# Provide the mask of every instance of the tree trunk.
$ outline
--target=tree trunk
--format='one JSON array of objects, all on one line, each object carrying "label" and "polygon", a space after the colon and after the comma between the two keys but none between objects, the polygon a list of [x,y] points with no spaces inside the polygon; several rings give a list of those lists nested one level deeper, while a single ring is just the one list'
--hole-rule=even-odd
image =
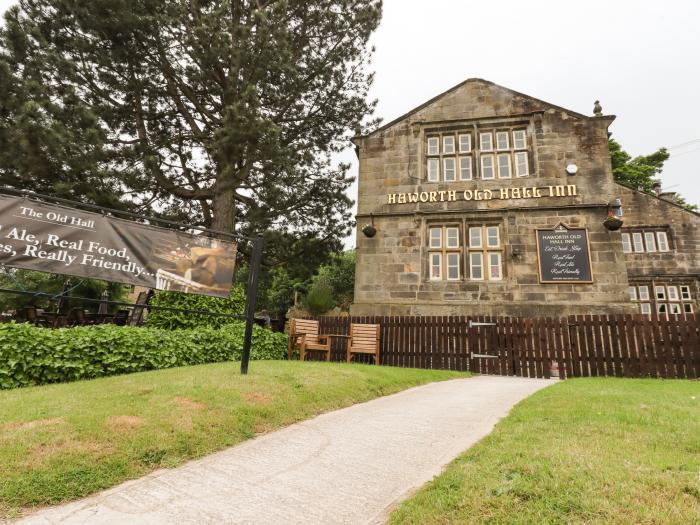
[{"label": "tree trunk", "polygon": [[214,229],[229,232],[234,232],[235,228],[235,208],[233,196],[233,190],[229,190],[215,194],[212,203],[212,214],[213,216],[211,228]]}]

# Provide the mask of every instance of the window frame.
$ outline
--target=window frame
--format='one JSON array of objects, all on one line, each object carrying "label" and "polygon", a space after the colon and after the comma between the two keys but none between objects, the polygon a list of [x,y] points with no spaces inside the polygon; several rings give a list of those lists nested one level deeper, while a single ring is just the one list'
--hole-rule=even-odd
[{"label": "window frame", "polygon": [[[442,252],[429,252],[429,279],[432,281],[438,281],[442,280]],[[436,266],[438,269],[437,276],[434,275],[433,270]],[[438,263],[437,267],[434,262],[436,259]]]},{"label": "window frame", "polygon": [[[454,134],[446,134],[442,136],[442,155],[453,155],[456,153],[456,149],[455,138]],[[451,149],[448,151],[447,144],[447,140],[451,140]]]},{"label": "window frame", "polygon": [[653,231],[644,231],[643,234],[646,253],[656,253],[656,237]]},{"label": "window frame", "polygon": [[[440,157],[432,157],[427,159],[427,182],[440,182]],[[436,166],[435,174],[435,178],[431,178],[431,165]]]},{"label": "window frame", "polygon": [[[656,232],[656,236],[658,251],[662,253],[670,252],[670,244],[668,238],[667,232],[662,230]],[[662,241],[661,243],[661,238],[663,238],[663,244],[666,249],[661,249]]]},{"label": "window frame", "polygon": [[[496,178],[495,156],[492,152],[488,154],[480,155],[481,168],[480,172],[480,176],[481,180],[495,180]],[[484,177],[485,170],[484,161],[488,159],[491,161],[490,171],[491,169],[491,177]]]},{"label": "window frame", "polygon": [[668,285],[666,288],[666,293],[669,302],[679,302],[680,300],[680,296],[678,292],[678,287],[675,285]]},{"label": "window frame", "polygon": [[[517,151],[518,150],[528,150],[527,143],[527,131],[524,129],[513,129],[512,132],[512,136],[513,150]],[[523,146],[518,148],[517,144],[516,133],[522,133]]]},{"label": "window frame", "polygon": [[635,286],[628,286],[628,296],[630,301],[638,301],[637,292],[637,287]]},{"label": "window frame", "polygon": [[623,253],[633,253],[632,249],[632,245],[631,234],[627,232],[623,232],[622,234],[621,232],[621,238],[623,250]]},{"label": "window frame", "polygon": [[652,314],[651,303],[647,302],[643,302],[645,303],[640,303],[640,310],[641,314],[650,316]]},{"label": "window frame", "polygon": [[[470,276],[470,280],[479,281],[484,281],[484,270],[483,251],[469,251],[469,262]],[[479,268],[481,275],[480,277],[474,277],[474,268],[478,268]],[[479,265],[473,264],[473,257],[476,256],[479,258]]]},{"label": "window frame", "polygon": [[[644,240],[642,232],[632,232],[632,244],[634,253],[644,253]],[[642,249],[637,249],[639,245]]]},{"label": "window frame", "polygon": [[[473,180],[473,174],[472,155],[463,155],[458,157],[459,161],[459,181],[469,181]],[[469,177],[464,179],[462,176],[463,172],[462,163],[463,160],[467,160],[469,164]]]},{"label": "window frame", "polygon": [[[512,154],[514,155],[515,173],[516,177],[525,177],[529,176],[529,156],[527,151],[516,151]],[[519,169],[520,164],[518,160],[519,157],[524,157],[525,160],[524,164],[525,168],[525,172],[521,173]]]},{"label": "window frame", "polygon": [[[512,179],[512,168],[511,157],[510,153],[498,153],[496,156],[497,170],[499,179]],[[507,160],[507,176],[502,176],[501,171],[502,166],[501,165],[501,159],[504,158]]]},{"label": "window frame", "polygon": [[[456,182],[457,180],[456,166],[455,157],[442,157],[443,163],[443,175],[442,180],[445,182]],[[447,168],[447,163],[451,161],[452,165],[452,178],[450,179],[447,178],[448,171]]]},{"label": "window frame", "polygon": [[[445,280],[452,281],[459,281],[461,278],[460,271],[460,267],[461,253],[456,251],[447,251],[445,254],[445,270],[446,268]],[[457,277],[450,277],[450,269],[455,267],[457,268]],[[456,265],[450,265],[450,256],[454,256],[456,259]]]},{"label": "window frame", "polygon": [[[458,153],[471,153],[472,149],[471,133],[458,133]],[[463,150],[462,146],[463,142],[462,141],[462,137],[466,137],[467,138],[468,148]]]},{"label": "window frame", "polygon": [[[507,131],[495,131],[495,141],[496,151],[511,151],[509,136],[511,134]],[[505,146],[501,148],[500,139],[500,137],[505,136]]]},{"label": "window frame", "polygon": [[680,292],[681,300],[684,301],[690,301],[692,300],[692,296],[689,285],[680,285],[679,288],[680,288]]},{"label": "window frame", "polygon": [[[657,301],[665,301],[666,299],[666,287],[662,285],[655,285],[654,288],[654,296]],[[660,290],[661,294],[658,294]]]},{"label": "window frame", "polygon": [[650,301],[650,297],[649,286],[647,285],[640,285],[636,288],[638,288],[638,296],[640,301]]},{"label": "window frame", "polygon": [[[479,152],[494,152],[494,140],[493,131],[479,131]],[[490,144],[489,148],[484,148],[484,139],[487,135],[489,138],[489,144]]]},{"label": "window frame", "polygon": [[[502,257],[501,252],[497,251],[488,251],[486,252],[488,259],[488,281],[499,281],[503,280],[502,261]],[[494,267],[498,268],[498,276],[493,278],[492,274],[492,270]],[[492,257],[496,256],[498,261],[495,267],[492,263]]]},{"label": "window frame", "polygon": [[[441,143],[440,136],[431,136],[427,137],[426,142],[426,156],[436,156],[440,155],[440,141]],[[431,142],[435,140],[436,147],[435,152],[431,152]]]}]

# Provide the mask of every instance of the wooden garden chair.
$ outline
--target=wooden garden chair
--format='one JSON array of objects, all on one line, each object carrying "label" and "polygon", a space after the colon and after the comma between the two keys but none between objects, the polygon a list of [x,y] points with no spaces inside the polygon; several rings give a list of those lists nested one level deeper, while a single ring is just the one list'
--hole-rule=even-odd
[{"label": "wooden garden chair", "polygon": [[380,364],[380,324],[360,324],[352,323],[350,326],[350,339],[347,348],[347,363],[351,362],[353,354],[360,354],[373,355],[376,366]]},{"label": "wooden garden chair", "polygon": [[300,360],[304,361],[306,353],[310,351],[320,351],[326,353],[326,361],[330,361],[330,336],[324,335],[319,335],[319,322],[314,320],[300,319],[292,319],[290,329],[288,344],[288,358],[290,361],[295,350],[298,350],[300,354]]}]

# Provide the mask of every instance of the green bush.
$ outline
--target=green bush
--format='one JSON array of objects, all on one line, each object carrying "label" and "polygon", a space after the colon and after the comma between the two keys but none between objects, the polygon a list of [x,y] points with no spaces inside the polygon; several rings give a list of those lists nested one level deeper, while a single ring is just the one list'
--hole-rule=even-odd
[{"label": "green bush", "polygon": [[336,305],[336,301],[333,297],[333,291],[331,287],[325,279],[319,279],[313,283],[303,302],[304,306],[314,315],[321,315],[325,313]]},{"label": "green bush", "polygon": [[[150,301],[149,305],[195,310],[199,310],[242,315],[245,308],[245,295],[241,287],[233,287],[229,298],[222,298],[178,292],[158,291]],[[160,310],[150,310],[145,323],[148,327],[172,329],[211,327],[217,328],[227,324],[240,322],[234,318]]]},{"label": "green bush", "polygon": [[[205,363],[240,359],[243,343],[245,324],[241,321],[227,324],[219,329],[209,328],[170,330],[106,325],[79,327],[53,330],[26,324],[0,324],[0,389],[4,389],[94,378],[111,375]],[[286,351],[286,335],[254,326],[251,359],[282,359]]]}]

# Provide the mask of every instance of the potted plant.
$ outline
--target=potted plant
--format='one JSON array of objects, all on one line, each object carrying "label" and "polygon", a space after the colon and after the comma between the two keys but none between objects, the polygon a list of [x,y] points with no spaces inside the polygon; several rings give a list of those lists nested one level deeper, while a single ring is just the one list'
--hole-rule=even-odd
[{"label": "potted plant", "polygon": [[362,228],[361,230],[366,237],[370,238],[374,237],[377,231],[376,227],[372,224],[365,224]]},{"label": "potted plant", "polygon": [[610,211],[607,218],[603,222],[604,227],[610,231],[616,231],[620,229],[623,223],[622,219],[616,216]]}]

